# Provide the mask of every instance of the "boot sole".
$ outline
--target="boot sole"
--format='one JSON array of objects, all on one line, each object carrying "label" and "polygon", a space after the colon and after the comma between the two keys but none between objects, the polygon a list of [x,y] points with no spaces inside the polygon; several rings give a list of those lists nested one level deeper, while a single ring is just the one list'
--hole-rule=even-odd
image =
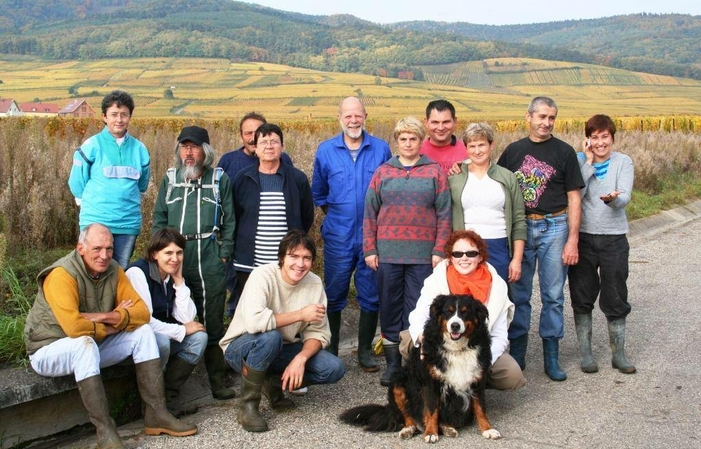
[{"label": "boot sole", "polygon": [[145,427],[144,431],[146,435],[152,435],[156,436],[157,435],[166,434],[171,436],[180,437],[189,436],[199,433],[197,428],[189,430],[183,431],[175,431],[170,429],[162,428],[153,428]]},{"label": "boot sole", "polygon": [[365,366],[361,364],[360,365],[361,369],[365,372],[370,373],[378,372],[380,370],[380,366],[379,365],[373,366]]}]

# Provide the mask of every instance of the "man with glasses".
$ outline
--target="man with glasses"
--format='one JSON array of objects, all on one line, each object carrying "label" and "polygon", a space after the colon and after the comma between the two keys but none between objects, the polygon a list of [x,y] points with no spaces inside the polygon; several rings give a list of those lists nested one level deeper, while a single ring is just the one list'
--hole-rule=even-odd
[{"label": "man with glasses", "polygon": [[314,206],[308,178],[302,171],[281,160],[284,148],[283,132],[278,125],[266,123],[258,127],[254,134],[253,141],[258,156],[257,163],[241,170],[237,175],[233,183],[234,208],[236,221],[234,264],[237,280],[237,287],[242,291],[251,272],[257,266],[278,262],[278,248],[281,240],[289,230],[301,230],[307,233],[314,222]]},{"label": "man with glasses", "polygon": [[205,326],[209,339],[204,358],[213,397],[217,399],[228,399],[235,396],[234,391],[225,385],[226,363],[218,343],[224,333],[223,317],[226,294],[226,264],[233,252],[235,223],[231,185],[228,176],[219,168],[213,168],[215,151],[210,142],[207,130],[196,126],[189,126],[182,129],[175,148],[176,167],[168,169],[161,184],[154,209],[153,232],[168,227],[174,228],[187,239],[183,264],[183,277],[190,290],[196,306],[199,321]]},{"label": "man with glasses", "polygon": [[116,89],[104,97],[101,105],[103,122],[106,124],[102,131],[86,140],[75,152],[68,183],[77,205],[80,206],[79,225],[81,230],[91,223],[102,222],[111,232],[114,239],[114,258],[122,268],[126,269],[134,249],[136,239],[141,229],[141,198],[148,186],[150,175],[150,156],[144,144],[129,134],[127,130],[134,107],[134,102],[130,94]]}]

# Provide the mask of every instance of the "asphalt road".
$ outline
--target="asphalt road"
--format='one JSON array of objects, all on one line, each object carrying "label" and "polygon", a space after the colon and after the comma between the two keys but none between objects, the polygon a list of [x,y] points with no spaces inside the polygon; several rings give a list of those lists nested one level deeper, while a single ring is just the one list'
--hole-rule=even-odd
[{"label": "asphalt road", "polygon": [[[597,309],[594,315],[593,350],[601,370],[595,374],[581,373],[571,308],[566,294],[566,333],[561,345],[560,360],[569,377],[565,382],[551,382],[543,372],[541,344],[537,334],[538,296],[533,299],[535,333],[531,333],[525,373],[528,383],[523,389],[513,392],[487,391],[487,411],[492,425],[502,433],[502,440],[484,440],[474,425],[461,430],[457,439],[441,438],[437,447],[510,448],[673,448],[701,447],[701,364],[699,358],[701,334],[697,320],[701,315],[698,282],[701,271],[701,220],[696,220],[662,233],[638,233],[632,240],[629,287],[632,310],[627,323],[627,355],[639,371],[634,375],[624,375],[610,367],[610,353],[604,315]],[[349,348],[345,348],[342,355],[349,373],[336,385],[310,387],[308,395],[294,399],[298,406],[296,410],[280,414],[270,410],[264,398],[262,409],[271,431],[258,434],[247,433],[236,423],[236,400],[211,402],[190,418],[199,425],[199,434],[189,438],[149,437],[140,433],[143,424],[139,421],[119,429],[130,448],[361,448],[417,448],[426,446],[420,437],[402,441],[393,433],[370,434],[339,422],[336,417],[348,407],[369,402],[382,403],[386,402],[386,389],[379,385],[380,373],[367,374],[360,370]],[[74,448],[94,447],[94,437],[63,446]]]}]

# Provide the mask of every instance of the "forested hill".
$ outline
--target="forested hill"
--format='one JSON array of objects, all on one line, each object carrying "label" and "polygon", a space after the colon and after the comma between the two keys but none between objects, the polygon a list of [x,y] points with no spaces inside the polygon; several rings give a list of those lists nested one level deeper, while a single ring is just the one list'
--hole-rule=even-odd
[{"label": "forested hill", "polygon": [[701,17],[686,15],[631,15],[592,20],[568,21],[529,25],[487,26],[464,23],[408,22],[389,25],[378,25],[348,15],[316,16],[285,12],[252,4],[224,0],[12,0],[0,0],[0,53],[39,56],[55,59],[83,59],[157,57],[213,57],[241,61],[269,62],[322,70],[422,79],[423,75],[419,66],[436,65],[503,57],[523,57],[599,64],[652,73],[701,79],[701,63],[698,59],[701,48]]}]

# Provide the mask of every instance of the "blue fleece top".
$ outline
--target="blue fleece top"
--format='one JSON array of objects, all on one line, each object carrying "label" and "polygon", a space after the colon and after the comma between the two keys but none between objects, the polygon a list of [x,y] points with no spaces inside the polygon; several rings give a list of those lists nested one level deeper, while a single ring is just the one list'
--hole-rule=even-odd
[{"label": "blue fleece top", "polygon": [[150,156],[144,144],[127,133],[122,144],[118,145],[115,137],[105,127],[100,133],[90,137],[74,152],[73,163],[68,182],[71,192],[80,206],[79,223],[81,229],[92,223],[100,223],[108,227],[113,234],[139,235],[142,223],[141,208],[141,194],[145,192],[150,179]]}]

